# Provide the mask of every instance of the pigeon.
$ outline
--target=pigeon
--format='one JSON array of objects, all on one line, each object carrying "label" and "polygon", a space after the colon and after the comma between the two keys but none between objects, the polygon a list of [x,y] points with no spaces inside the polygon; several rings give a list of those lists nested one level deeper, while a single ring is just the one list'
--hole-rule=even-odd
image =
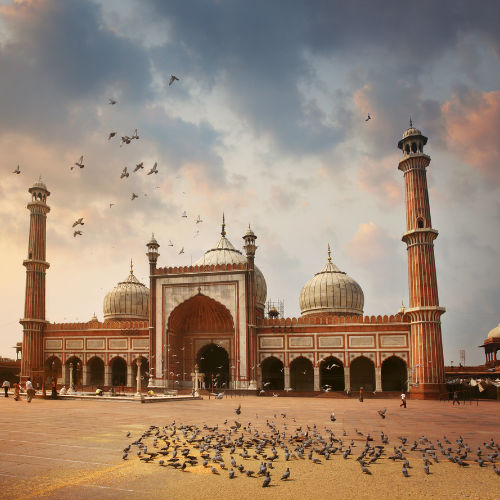
[{"label": "pigeon", "polygon": [[137,164],[133,171],[134,173],[138,171],[139,170],[144,168],[143,166],[143,162],[142,162],[138,164]]},{"label": "pigeon", "polygon": [[135,198],[138,198],[138,195],[134,193],[133,192],[131,198],[132,202]]},{"label": "pigeon", "polygon": [[384,419],[386,418],[385,412],[386,414],[386,408],[384,408],[382,409],[377,411],[377,412],[383,420]]},{"label": "pigeon", "polygon": [[147,175],[156,174],[158,173],[157,166],[157,162],[155,162],[154,166],[150,170],[147,174]]},{"label": "pigeon", "polygon": [[73,236],[76,237],[78,235],[82,235],[82,232],[78,230],[76,231],[74,231]]},{"label": "pigeon", "polygon": [[122,136],[121,139],[120,143],[120,147],[124,146],[122,145],[125,144],[130,144],[130,143],[132,139],[128,136]]},{"label": "pigeon", "polygon": [[426,475],[429,475],[430,473],[429,467],[428,465],[424,465],[424,470]]},{"label": "pigeon", "polygon": [[405,477],[409,477],[409,475],[407,470],[405,466],[406,465],[403,465],[401,471],[404,476]]},{"label": "pigeon", "polygon": [[371,472],[369,470],[362,461],[360,463],[362,472],[366,474],[371,475]]},{"label": "pigeon", "polygon": [[235,474],[234,470],[231,468],[229,472],[229,479],[233,479]]},{"label": "pigeon", "polygon": [[19,174],[21,173],[19,165],[17,165],[16,169],[11,173]]},{"label": "pigeon", "polygon": [[129,432],[127,432],[126,436],[127,438],[130,437],[131,433]]},{"label": "pigeon", "polygon": [[218,472],[216,468],[212,466],[211,465],[210,469],[213,474],[218,474]]},{"label": "pigeon", "polygon": [[235,413],[238,415],[242,414],[241,413],[241,404],[235,409]]},{"label": "pigeon", "polygon": [[125,167],[122,172],[120,176],[121,179],[127,177],[127,178],[129,177],[129,173],[127,171],[127,167]]},{"label": "pigeon", "polygon": [[179,255],[184,253],[184,247],[182,247],[178,254],[179,254]]},{"label": "pigeon", "polygon": [[370,114],[368,112],[367,119],[366,117],[365,122],[369,121],[371,118]]},{"label": "pigeon", "polygon": [[271,481],[270,473],[268,472],[267,471],[266,476],[263,482],[262,487],[268,487]]},{"label": "pigeon", "polygon": [[116,136],[116,132],[110,132],[108,137],[108,141],[115,136]]},{"label": "pigeon", "polygon": [[198,217],[195,222],[196,222],[196,224],[203,222],[203,220],[202,220],[200,215],[198,215]]},{"label": "pigeon", "polygon": [[184,211],[181,216],[181,217],[186,218],[187,218],[187,213],[188,212]]},{"label": "pigeon", "polygon": [[169,82],[169,86],[171,86],[176,80],[179,81],[179,78],[174,75],[171,75]]},{"label": "pigeon", "polygon": [[114,99],[110,98],[109,99],[108,101],[110,105],[114,105],[118,102]]},{"label": "pigeon", "polygon": [[334,417],[334,412],[332,412],[330,416],[330,420],[333,422],[337,421],[336,420],[335,415]]},{"label": "pigeon", "polygon": [[78,225],[84,225],[83,218],[80,218],[74,222],[72,226],[73,227],[77,226]]},{"label": "pigeon", "polygon": [[128,455],[125,451],[122,456],[122,459],[125,460],[126,460]]},{"label": "pigeon", "polygon": [[171,241],[170,239],[168,245],[169,246],[173,247],[174,246],[172,242]]},{"label": "pigeon", "polygon": [[131,139],[139,139],[138,132],[136,128],[134,131],[134,133],[131,137]]},{"label": "pigeon", "polygon": [[282,480],[286,480],[290,478],[290,472],[289,468],[287,468],[280,479]]},{"label": "pigeon", "polygon": [[83,159],[83,155],[82,155],[77,162],[75,162],[74,166],[70,167],[71,170],[73,170],[75,166],[77,166],[81,168],[84,168]]}]

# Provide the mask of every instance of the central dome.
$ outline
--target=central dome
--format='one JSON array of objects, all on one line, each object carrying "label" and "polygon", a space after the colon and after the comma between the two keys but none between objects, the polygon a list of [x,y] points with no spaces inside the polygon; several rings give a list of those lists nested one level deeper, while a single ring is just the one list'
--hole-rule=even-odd
[{"label": "central dome", "polygon": [[[247,258],[243,255],[241,251],[237,250],[226,237],[225,224],[223,221],[222,228],[221,237],[215,247],[206,251],[204,255],[193,263],[193,266],[232,264],[247,264]],[[255,277],[256,299],[257,307],[263,310],[267,295],[267,285],[263,274],[255,264]]]},{"label": "central dome", "polygon": [[144,284],[140,283],[134,275],[131,262],[131,267],[129,276],[123,281],[118,283],[115,288],[106,294],[103,305],[104,320],[114,320],[129,319],[148,320],[148,314],[149,290]]},{"label": "central dome", "polygon": [[328,261],[324,268],[305,284],[301,291],[299,301],[302,315],[322,314],[341,315],[363,315],[364,297],[363,292],[359,284],[344,272],[340,271],[331,261],[330,248],[328,245]]}]

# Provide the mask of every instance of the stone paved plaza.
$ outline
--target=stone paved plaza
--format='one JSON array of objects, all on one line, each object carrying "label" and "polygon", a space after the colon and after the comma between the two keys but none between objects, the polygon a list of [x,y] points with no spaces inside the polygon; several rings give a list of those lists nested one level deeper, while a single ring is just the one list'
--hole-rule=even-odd
[{"label": "stone paved plaza", "polygon": [[[357,498],[394,499],[498,499],[500,495],[500,478],[494,472],[491,464],[481,469],[473,460],[478,445],[491,454],[482,444],[491,438],[500,443],[498,402],[483,402],[457,407],[446,402],[409,400],[407,409],[400,408],[398,400],[352,400],[319,398],[261,398],[247,397],[150,404],[82,401],[55,401],[36,399],[29,404],[24,400],[16,403],[12,397],[0,399],[0,498],[5,499],[242,499],[353,499]],[[238,473],[235,479],[229,481],[227,470],[215,475],[199,464],[182,471],[159,466],[158,461],[150,463],[139,462],[133,447],[127,460],[122,460],[122,449],[153,425],[164,426],[175,420],[177,424],[219,425],[219,431],[234,424],[235,417],[245,427],[249,421],[262,431],[268,431],[265,420],[275,421],[278,427],[287,426],[287,435],[298,427],[316,426],[321,433],[326,425],[340,438],[346,430],[345,444],[354,438],[353,454],[346,460],[339,453],[316,465],[306,458],[285,462],[280,448],[271,475],[271,488],[262,488],[263,479]],[[398,436],[407,436],[410,444],[422,434],[434,442],[446,435],[456,449],[456,439],[461,435],[471,448],[467,468],[451,463],[438,452],[439,463],[431,465],[431,475],[424,474],[420,450],[407,454],[412,466],[408,479],[401,475],[401,462],[388,460],[394,445],[401,445]],[[356,434],[355,428],[374,437],[374,444],[380,444],[380,430],[390,436],[384,455],[370,467],[371,475],[364,475],[355,459],[364,447],[365,439]],[[279,481],[287,465],[291,472],[290,481]],[[244,464],[258,472],[259,461],[251,460]],[[387,418],[383,421],[376,412],[383,407],[387,407]],[[241,403],[241,416],[234,415],[237,405]],[[333,410],[338,421],[331,423],[329,417]],[[237,462],[244,461],[236,454]]]}]

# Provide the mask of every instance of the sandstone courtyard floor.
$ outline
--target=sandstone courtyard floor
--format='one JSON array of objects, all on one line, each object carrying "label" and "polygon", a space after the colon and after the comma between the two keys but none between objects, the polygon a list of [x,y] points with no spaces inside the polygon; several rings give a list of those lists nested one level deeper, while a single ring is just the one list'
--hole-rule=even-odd
[{"label": "sandstone courtyard floor", "polygon": [[[499,403],[491,401],[455,406],[447,402],[409,400],[407,409],[400,408],[398,400],[369,399],[362,403],[354,399],[248,397],[148,404],[128,402],[58,401],[35,399],[29,404],[24,400],[17,402],[12,398],[0,398],[0,499],[80,500],[89,499],[184,499],[188,500],[219,499],[471,499],[500,499],[500,477],[495,474],[491,463],[482,468],[475,462],[477,446],[481,446],[484,455],[494,453],[482,444],[492,439],[500,444]],[[354,439],[353,453],[345,460],[339,452],[317,464],[308,459],[293,458],[285,462],[282,451],[278,446],[279,458],[274,461],[270,487],[262,488],[263,477],[248,477],[237,472],[235,479],[229,480],[227,469],[215,474],[200,464],[181,470],[159,465],[157,460],[148,463],[140,462],[133,448],[126,461],[122,459],[122,450],[152,425],[163,426],[171,424],[175,419],[176,425],[218,426],[219,433],[238,421],[245,427],[249,423],[261,432],[269,432],[266,420],[289,435],[301,427],[303,432],[316,430],[325,435],[325,426],[344,441],[344,448]],[[447,436],[455,453],[459,435],[471,448],[465,468],[450,462],[438,451],[439,463],[432,464],[430,476],[423,473],[422,450],[409,451],[410,445],[423,434],[434,443]],[[381,459],[369,466],[372,475],[363,474],[356,459],[364,447],[367,432],[374,438],[373,444],[380,444],[381,430],[390,437]],[[400,435],[408,438],[405,455],[410,460],[409,478],[402,477],[400,461],[389,460],[394,445],[401,446]],[[239,451],[234,455],[238,463],[245,462],[245,467],[258,471],[260,461],[240,458]],[[290,470],[290,481],[279,481],[287,466]],[[376,412],[383,407],[387,408],[387,417],[383,420]],[[241,403],[241,415],[236,415],[234,409]],[[333,424],[329,416],[333,410],[337,419]],[[224,459],[230,468],[227,452]]]}]

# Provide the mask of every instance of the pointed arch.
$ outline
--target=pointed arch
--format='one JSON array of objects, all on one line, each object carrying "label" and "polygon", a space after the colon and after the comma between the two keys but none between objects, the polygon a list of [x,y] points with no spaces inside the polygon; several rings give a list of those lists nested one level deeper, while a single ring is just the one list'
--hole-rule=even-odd
[{"label": "pointed arch", "polygon": [[323,359],[320,364],[320,384],[321,388],[330,387],[332,391],[343,391],[345,387],[344,374],[344,367],[342,361],[336,357],[330,356]]},{"label": "pointed arch", "polygon": [[265,390],[284,390],[284,366],[282,361],[277,358],[273,356],[269,356],[261,362],[262,379],[262,388]]},{"label": "pointed arch", "polygon": [[314,372],[312,362],[304,356],[297,356],[290,364],[290,384],[292,389],[300,391],[314,391]]}]

